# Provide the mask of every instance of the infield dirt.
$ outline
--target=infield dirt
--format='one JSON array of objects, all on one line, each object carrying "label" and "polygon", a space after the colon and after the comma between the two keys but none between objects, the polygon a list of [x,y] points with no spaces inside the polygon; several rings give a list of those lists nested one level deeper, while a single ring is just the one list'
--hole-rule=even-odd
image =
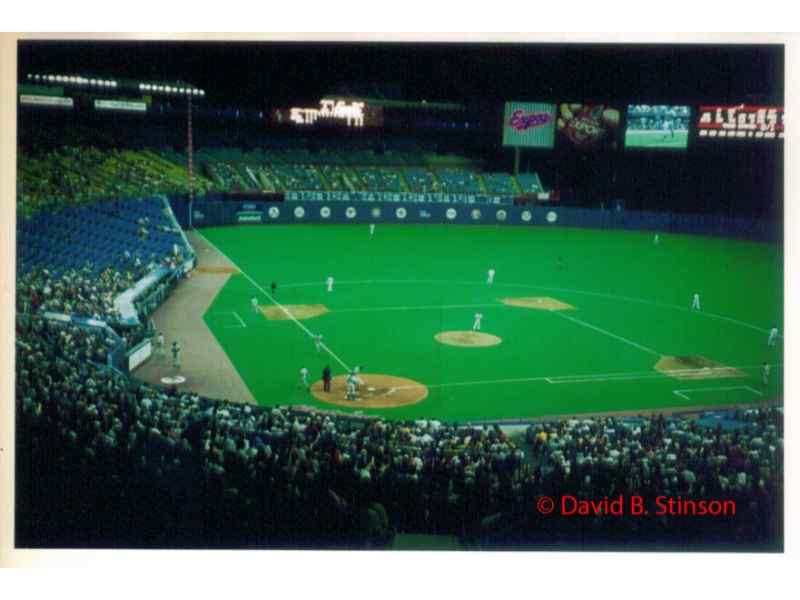
[{"label": "infield dirt", "polygon": [[361,373],[359,376],[363,383],[357,386],[356,400],[348,400],[346,393],[346,383],[347,375],[340,375],[332,378],[330,392],[323,391],[323,381],[319,380],[311,385],[310,390],[311,394],[322,402],[350,408],[393,408],[415,404],[424,400],[428,395],[428,389],[425,385],[410,379],[382,374]]}]

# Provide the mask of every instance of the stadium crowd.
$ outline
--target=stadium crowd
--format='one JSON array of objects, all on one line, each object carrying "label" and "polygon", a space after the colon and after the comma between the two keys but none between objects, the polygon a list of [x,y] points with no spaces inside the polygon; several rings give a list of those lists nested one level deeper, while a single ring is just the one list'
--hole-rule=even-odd
[{"label": "stadium crowd", "polygon": [[[91,472],[93,478],[111,477],[123,495],[133,481],[147,481],[155,501],[146,519],[160,525],[155,529],[205,540],[209,523],[216,523],[223,539],[236,532],[249,543],[282,540],[289,545],[351,542],[360,546],[385,546],[396,531],[456,534],[466,541],[535,539],[545,531],[552,535],[552,524],[543,523],[533,508],[538,495],[573,493],[582,498],[636,494],[735,499],[741,516],[729,523],[705,521],[699,531],[725,534],[733,526],[737,537],[756,541],[763,532],[751,530],[774,521],[781,490],[782,454],[782,414],[775,409],[746,411],[731,417],[738,427],[730,430],[704,428],[687,419],[656,417],[627,423],[613,418],[576,419],[533,424],[527,429],[527,450],[497,426],[446,424],[434,420],[398,422],[304,411],[277,406],[266,408],[179,394],[142,384],[100,366],[113,341],[95,333],[34,316],[17,318],[17,393],[23,435],[35,454],[55,457],[71,472]],[[603,517],[566,520],[558,528],[558,539],[584,539],[588,530],[612,535],[627,531],[686,532],[685,519],[611,521]],[[162,508],[181,504],[182,514]],[[109,504],[107,480],[102,501]],[[89,495],[98,486],[84,486]]]}]

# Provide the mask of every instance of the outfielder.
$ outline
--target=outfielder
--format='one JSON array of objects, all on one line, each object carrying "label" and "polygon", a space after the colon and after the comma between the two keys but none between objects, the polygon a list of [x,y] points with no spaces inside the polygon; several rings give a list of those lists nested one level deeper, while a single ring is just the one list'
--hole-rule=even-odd
[{"label": "outfielder", "polygon": [[661,243],[660,242],[659,234],[655,234],[653,241],[653,244],[657,246]]},{"label": "outfielder", "polygon": [[487,278],[487,284],[492,286],[494,278],[495,274],[495,269],[491,267],[488,271]]},{"label": "outfielder", "polygon": [[700,310],[700,298],[698,293],[693,294],[692,309],[694,310]]},{"label": "outfielder", "polygon": [[369,229],[370,238],[373,238],[374,236],[375,228],[375,224],[370,222]]},{"label": "outfielder", "polygon": [[480,331],[480,326],[482,317],[483,317],[482,313],[475,313],[474,317],[474,321],[472,329],[474,331]]},{"label": "outfielder", "polygon": [[333,290],[334,279],[332,276],[328,276],[326,280],[327,288],[327,292],[332,292]]},{"label": "outfielder", "polygon": [[317,353],[318,352],[319,353],[321,349],[323,336],[320,334],[315,334],[313,337]]},{"label": "outfielder", "polygon": [[778,330],[777,327],[773,327],[770,331],[768,341],[768,346],[775,346],[778,334]]},{"label": "outfielder", "polygon": [[258,308],[258,301],[256,297],[251,298],[251,306],[253,310],[253,312],[258,313],[259,309]]},{"label": "outfielder", "polygon": [[765,362],[762,367],[762,382],[765,387],[768,385],[769,378],[770,372],[770,368],[769,364]]},{"label": "outfielder", "polygon": [[304,365],[300,370],[301,384],[303,388],[308,389],[308,383],[307,379],[309,371]]}]

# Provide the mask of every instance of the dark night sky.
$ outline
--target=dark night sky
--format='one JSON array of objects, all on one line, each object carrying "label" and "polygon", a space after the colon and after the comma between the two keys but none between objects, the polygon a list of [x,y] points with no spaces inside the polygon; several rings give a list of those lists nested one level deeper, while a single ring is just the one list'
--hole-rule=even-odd
[{"label": "dark night sky", "polygon": [[391,44],[103,42],[23,42],[19,48],[20,78],[29,72],[70,73],[170,81],[182,80],[204,88],[211,105],[252,107],[281,106],[304,100],[314,100],[348,82],[394,84],[404,98],[450,101],[561,100],[700,102],[753,101],[783,105],[784,54],[782,46],[667,46],[444,44]]}]

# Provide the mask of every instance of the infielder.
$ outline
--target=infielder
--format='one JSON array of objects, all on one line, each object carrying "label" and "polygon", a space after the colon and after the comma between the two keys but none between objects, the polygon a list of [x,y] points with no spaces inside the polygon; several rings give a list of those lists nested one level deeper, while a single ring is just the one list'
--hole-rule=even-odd
[{"label": "infielder", "polygon": [[326,280],[327,288],[327,292],[332,292],[333,290],[334,279],[332,276],[328,276]]},{"label": "infielder", "polygon": [[474,317],[474,321],[472,329],[474,331],[480,331],[480,326],[481,320],[483,316],[482,313],[475,313]]},{"label": "infielder", "polygon": [[320,334],[315,334],[313,337],[317,353],[318,352],[319,353],[321,349],[323,336]]},{"label": "infielder", "polygon": [[251,306],[253,310],[254,314],[259,312],[258,306],[258,301],[256,297],[251,298]]},{"label": "infielder", "polygon": [[700,310],[700,298],[698,293],[693,294],[692,309],[694,310]]},{"label": "infielder", "polygon": [[369,230],[370,238],[373,238],[374,236],[375,228],[375,224],[373,223],[372,222],[369,226]]},{"label": "infielder", "polygon": [[660,241],[659,234],[655,234],[653,241],[654,246],[658,246],[660,243]]},{"label": "infielder", "polygon": [[487,284],[492,286],[494,278],[495,274],[495,269],[491,267],[488,271],[487,278]]},{"label": "infielder", "polygon": [[303,388],[308,389],[309,387],[307,379],[309,371],[304,365],[300,370],[301,384]]},{"label": "infielder", "polygon": [[769,364],[765,362],[762,367],[762,382],[765,387],[768,385],[769,378],[770,372],[770,368]]},{"label": "infielder", "polygon": [[768,346],[775,346],[778,334],[778,330],[777,327],[773,327],[770,331],[768,341]]}]

